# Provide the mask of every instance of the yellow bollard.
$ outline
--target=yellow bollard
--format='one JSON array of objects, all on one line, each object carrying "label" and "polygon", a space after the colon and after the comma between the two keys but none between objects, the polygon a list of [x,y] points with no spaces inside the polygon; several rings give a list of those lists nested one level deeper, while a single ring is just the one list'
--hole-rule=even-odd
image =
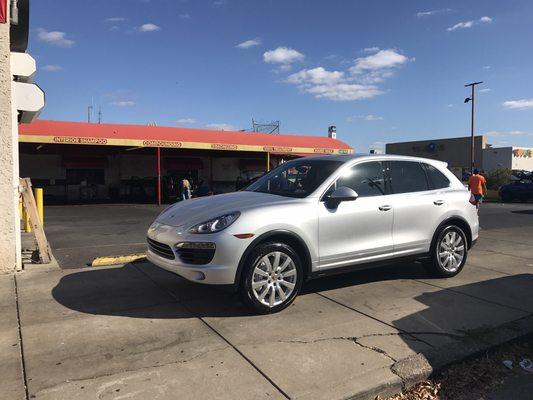
[{"label": "yellow bollard", "polygon": [[19,193],[19,219],[22,220],[24,219],[23,208],[22,194],[21,196]]},{"label": "yellow bollard", "polygon": [[44,226],[44,212],[43,193],[43,189],[41,188],[35,188],[34,193],[37,209],[39,217],[40,220],[42,225]]}]

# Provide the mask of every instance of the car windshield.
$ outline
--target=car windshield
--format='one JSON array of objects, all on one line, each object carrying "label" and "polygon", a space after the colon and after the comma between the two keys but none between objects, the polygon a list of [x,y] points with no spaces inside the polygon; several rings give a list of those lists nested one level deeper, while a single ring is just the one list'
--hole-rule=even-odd
[{"label": "car windshield", "polygon": [[249,191],[266,193],[289,197],[304,198],[313,192],[337,169],[344,163],[340,161],[320,159],[321,160],[311,159],[302,159],[285,163],[279,166],[244,189],[245,191]]}]

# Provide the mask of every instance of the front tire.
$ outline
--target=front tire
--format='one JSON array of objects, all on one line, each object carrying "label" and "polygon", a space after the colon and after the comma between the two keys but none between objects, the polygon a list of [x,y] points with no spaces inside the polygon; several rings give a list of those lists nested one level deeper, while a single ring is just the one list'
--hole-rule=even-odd
[{"label": "front tire", "polygon": [[299,292],[303,282],[303,267],[299,256],[288,244],[274,242],[270,242],[258,245],[247,259],[240,288],[241,297],[245,304],[257,313],[263,314],[279,312],[290,305]]},{"label": "front tire", "polygon": [[428,266],[429,272],[434,276],[440,278],[446,278],[455,276],[462,270],[467,260],[468,244],[464,231],[459,227],[455,225],[447,225],[440,229],[432,246],[431,251],[431,260]]},{"label": "front tire", "polygon": [[507,203],[512,202],[513,200],[513,196],[510,192],[506,191],[505,191],[501,193],[501,198],[502,202]]}]

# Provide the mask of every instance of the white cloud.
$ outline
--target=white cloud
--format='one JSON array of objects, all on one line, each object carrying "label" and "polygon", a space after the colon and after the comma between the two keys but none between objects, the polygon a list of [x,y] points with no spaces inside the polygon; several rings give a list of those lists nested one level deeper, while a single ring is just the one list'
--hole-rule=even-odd
[{"label": "white cloud", "polygon": [[182,13],[184,14],[180,14],[179,17],[181,19],[186,20],[191,19],[191,15],[188,13]]},{"label": "white cloud", "polygon": [[493,22],[492,18],[491,18],[487,16],[484,16],[479,19],[475,21],[473,20],[468,21],[460,22],[446,29],[449,31],[454,31],[458,29],[463,29],[470,28],[477,24],[486,24],[491,23]]},{"label": "white cloud", "polygon": [[222,6],[226,4],[226,1],[224,0],[215,0],[213,3],[214,6]]},{"label": "white cloud", "polygon": [[353,66],[349,68],[349,72],[357,78],[362,83],[372,84],[381,82],[393,75],[393,69],[398,67],[408,62],[409,58],[393,49],[385,49],[365,57],[361,57],[356,59]]},{"label": "white cloud", "polygon": [[381,50],[374,54],[365,57],[361,57],[356,59],[353,67],[350,68],[350,72],[355,73],[361,73],[366,71],[379,70],[391,68],[404,64],[409,60],[406,56],[392,49],[388,49],[384,50]]},{"label": "white cloud", "polygon": [[464,22],[460,22],[446,29],[449,31],[453,31],[459,29],[471,28],[474,24],[474,21],[468,21]]},{"label": "white cloud", "polygon": [[491,70],[491,66],[490,65],[486,65],[482,67],[483,69],[489,71],[487,70]]},{"label": "white cloud", "polygon": [[375,46],[371,47],[368,47],[363,49],[362,51],[366,53],[374,53],[379,51],[380,49],[379,47]]},{"label": "white cloud", "polygon": [[351,117],[346,118],[347,121],[350,122],[355,122],[356,120],[373,121],[379,121],[385,119],[381,116],[370,114],[366,115],[359,115]]},{"label": "white cloud", "polygon": [[298,51],[291,48],[285,47],[279,47],[275,49],[268,51],[263,54],[263,59],[265,63],[282,64],[287,65],[296,62],[304,60],[305,56]]},{"label": "white cloud", "polygon": [[480,89],[479,92],[481,93],[485,93],[492,92],[492,89],[488,88],[482,88],[484,89]]},{"label": "white cloud", "polygon": [[363,117],[365,118],[362,118],[366,121],[374,121],[383,120],[383,118],[384,117],[380,116],[370,114]]},{"label": "white cloud", "polygon": [[142,25],[137,29],[141,32],[152,32],[161,30],[161,29],[158,25],[151,23],[147,23]]},{"label": "white cloud", "polygon": [[348,71],[330,71],[321,66],[311,69],[305,69],[290,75],[285,81],[290,84],[296,85],[302,92],[312,94],[316,97],[339,101],[351,101],[375,97],[383,92],[375,84],[393,75],[393,70],[409,61],[408,57],[391,49],[381,50],[374,54],[356,59]]},{"label": "white cloud", "polygon": [[242,49],[247,49],[253,47],[258,46],[261,44],[261,40],[258,38],[254,38],[256,39],[250,39],[236,45],[235,47]]},{"label": "white cloud", "polygon": [[71,47],[75,45],[75,41],[67,38],[65,32],[53,31],[48,31],[42,28],[37,28],[37,37],[39,41],[43,42],[60,47],[64,47],[66,48]]},{"label": "white cloud", "polygon": [[111,17],[106,19],[106,22],[111,22],[115,23],[119,22],[123,22],[127,19],[124,17]]},{"label": "white cloud", "polygon": [[45,65],[40,68],[40,69],[44,71],[51,72],[58,72],[63,70],[63,67],[62,67],[58,65]]},{"label": "white cloud", "polygon": [[287,83],[298,84],[305,84],[307,83],[315,85],[326,84],[333,84],[337,83],[342,80],[344,76],[344,72],[334,71],[329,71],[320,66],[316,68],[307,70],[302,70],[289,76],[287,79]]},{"label": "white cloud", "polygon": [[455,106],[454,105],[450,103],[451,104],[447,104],[447,107],[451,108]]},{"label": "white cloud", "polygon": [[510,109],[515,109],[522,110],[530,108],[533,108],[533,98],[529,99],[524,99],[505,101],[503,104],[504,107]]},{"label": "white cloud", "polygon": [[431,10],[427,11],[417,12],[416,16],[419,18],[421,18],[431,16],[438,14],[450,12],[453,11],[449,8],[445,8],[447,9],[443,9]]},{"label": "white cloud", "polygon": [[193,118],[182,118],[175,121],[179,124],[192,124],[196,123],[196,120]]},{"label": "white cloud", "polygon": [[109,104],[120,107],[130,107],[135,105],[136,104],[134,101],[130,100],[123,100],[119,101],[114,101]]},{"label": "white cloud", "polygon": [[212,123],[206,125],[207,128],[215,130],[232,131],[237,131],[238,129],[234,126],[230,124],[222,123]]}]

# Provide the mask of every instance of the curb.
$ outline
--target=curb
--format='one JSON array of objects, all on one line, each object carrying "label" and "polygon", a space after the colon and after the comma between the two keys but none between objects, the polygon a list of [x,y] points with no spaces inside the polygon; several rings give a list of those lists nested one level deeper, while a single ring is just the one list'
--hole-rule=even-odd
[{"label": "curb", "polygon": [[98,257],[93,260],[90,265],[92,267],[96,267],[114,265],[125,264],[129,263],[146,258],[146,253],[135,253],[133,254],[118,256],[112,256]]},{"label": "curb", "polygon": [[399,393],[423,381],[448,366],[474,356],[490,349],[527,336],[533,333],[533,315],[529,315],[517,320],[506,323],[490,329],[470,333],[451,344],[433,349],[425,354],[419,353],[397,361],[390,366],[390,370],[400,379],[396,382],[392,380],[371,388],[367,388],[358,393],[354,393],[347,397],[351,400],[372,400],[378,398],[385,398]]}]

